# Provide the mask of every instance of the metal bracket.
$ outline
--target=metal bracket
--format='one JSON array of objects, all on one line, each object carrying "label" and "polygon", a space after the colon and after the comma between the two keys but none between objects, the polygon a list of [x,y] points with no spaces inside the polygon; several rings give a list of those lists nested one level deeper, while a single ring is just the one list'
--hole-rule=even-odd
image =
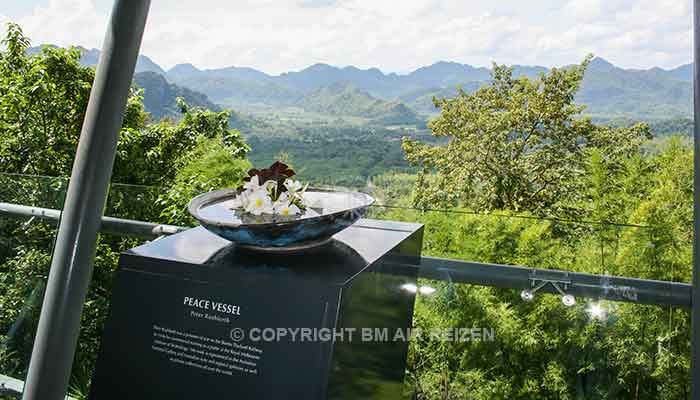
[{"label": "metal bracket", "polygon": [[[532,292],[533,293],[550,283],[560,294],[565,295],[569,287],[572,283],[568,272],[565,272],[563,277],[555,277],[553,273],[547,273],[548,271],[537,270],[533,269],[530,273],[528,278],[531,284]],[[561,275],[561,273],[557,273],[556,275]]]}]

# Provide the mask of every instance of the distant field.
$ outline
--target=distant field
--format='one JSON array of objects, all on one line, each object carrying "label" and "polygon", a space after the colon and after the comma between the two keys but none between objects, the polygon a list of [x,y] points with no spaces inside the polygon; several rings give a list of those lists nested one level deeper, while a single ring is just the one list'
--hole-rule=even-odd
[{"label": "distant field", "polygon": [[374,126],[351,121],[319,118],[303,115],[298,121],[285,118],[279,112],[272,115],[257,115],[249,125],[241,129],[252,148],[249,158],[257,166],[265,166],[278,159],[285,159],[295,167],[299,175],[306,180],[316,184],[351,186],[364,186],[369,178],[388,171],[407,172],[414,171],[405,160],[401,144],[401,137],[420,137],[426,140],[431,140],[430,131],[414,126]]},{"label": "distant field", "polygon": [[[325,116],[319,113],[311,113],[290,107],[267,113],[261,111],[245,116],[239,127],[252,147],[249,157],[255,166],[266,166],[278,159],[284,159],[292,164],[303,179],[316,184],[363,188],[369,179],[387,172],[417,172],[406,162],[401,145],[401,137],[420,138],[425,141],[437,141],[426,127],[414,125],[382,126],[368,124],[362,118]],[[692,121],[684,117],[648,121],[656,138],[661,138],[671,135],[688,135],[692,129]],[[600,123],[622,126],[637,122],[624,118],[595,118]],[[657,147],[657,140],[647,146],[650,150]]]}]

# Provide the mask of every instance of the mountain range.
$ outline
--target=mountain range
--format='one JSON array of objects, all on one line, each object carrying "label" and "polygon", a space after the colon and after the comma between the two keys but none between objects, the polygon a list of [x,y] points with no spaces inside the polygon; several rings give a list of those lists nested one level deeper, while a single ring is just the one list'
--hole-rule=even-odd
[{"label": "mountain range", "polygon": [[[309,103],[303,98],[323,88],[336,87],[342,84],[355,88],[363,94],[381,100],[401,103],[419,114],[431,114],[436,112],[432,103],[433,96],[448,97],[456,95],[458,86],[469,93],[489,82],[491,70],[483,67],[475,67],[465,64],[441,61],[404,75],[392,73],[386,74],[375,68],[361,69],[352,66],[341,68],[323,64],[315,64],[300,71],[269,75],[251,68],[231,67],[219,69],[200,70],[190,64],[178,65],[167,71],[166,75],[173,83],[203,92],[216,103],[244,110],[257,105],[279,107]],[[620,68],[601,58],[595,58],[589,65],[576,101],[587,106],[586,112],[595,116],[607,118],[624,117],[636,119],[658,119],[690,116],[692,101],[692,65],[688,64],[669,70],[654,68],[645,70]],[[534,77],[549,70],[545,67],[515,65],[513,75]]]},{"label": "mountain range", "polygon": [[[138,86],[144,87],[146,108],[157,118],[172,114],[176,109],[173,96],[182,96],[194,105],[211,108],[222,106],[242,111],[296,107],[308,112],[361,117],[379,123],[411,123],[418,119],[424,119],[437,112],[432,103],[432,97],[451,97],[456,95],[458,86],[469,93],[489,82],[491,69],[453,62],[441,61],[415,70],[407,74],[385,73],[376,68],[362,69],[353,66],[337,67],[325,64],[315,64],[301,70],[272,75],[247,67],[230,67],[215,69],[200,69],[190,64],[179,64],[166,71],[146,56],[140,55],[137,63],[135,81]],[[690,116],[692,108],[692,63],[672,69],[651,68],[645,70],[620,68],[601,58],[595,58],[589,65],[576,101],[587,106],[586,113],[601,118],[624,118],[650,120]],[[513,75],[533,77],[548,71],[548,67],[515,65]],[[82,65],[97,65],[99,50],[82,48]]]}]

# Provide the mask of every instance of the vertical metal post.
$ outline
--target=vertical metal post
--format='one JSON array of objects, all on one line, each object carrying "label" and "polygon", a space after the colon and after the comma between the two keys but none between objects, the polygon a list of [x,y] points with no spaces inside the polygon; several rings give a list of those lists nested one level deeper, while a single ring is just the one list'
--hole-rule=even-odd
[{"label": "vertical metal post", "polygon": [[693,238],[693,257],[692,262],[693,280],[691,318],[692,322],[691,335],[691,372],[690,376],[691,384],[691,399],[700,399],[700,250],[699,246],[700,230],[700,111],[700,0],[693,0],[693,62],[693,80],[694,146],[694,164],[693,227],[694,231]]},{"label": "vertical metal post", "polygon": [[23,396],[23,400],[55,400],[64,399],[68,385],[80,328],[80,319],[94,261],[96,242],[113,166],[120,129],[151,0],[116,0],[113,7],[87,109],[69,185],[57,238],[45,295]]}]

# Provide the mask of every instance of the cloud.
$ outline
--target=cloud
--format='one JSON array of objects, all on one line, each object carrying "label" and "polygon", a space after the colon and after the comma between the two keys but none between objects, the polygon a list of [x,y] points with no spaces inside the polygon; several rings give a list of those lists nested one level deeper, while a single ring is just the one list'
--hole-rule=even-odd
[{"label": "cloud", "polygon": [[657,66],[670,67],[689,62],[692,57],[691,49],[692,33],[692,13],[690,0],[634,0],[575,0],[566,4],[565,11],[575,23],[561,33],[559,39],[549,42],[549,49],[564,54],[570,54],[576,49],[584,49],[607,58],[616,63],[632,67],[644,67]]},{"label": "cloud", "polygon": [[[385,71],[407,71],[441,60],[448,60],[487,66],[493,61],[504,63],[559,65],[580,62],[589,51],[626,67],[674,66],[691,60],[691,0],[574,0],[562,3],[551,0],[488,0],[402,0],[400,4],[388,0],[237,0],[234,5],[229,0],[199,0],[195,2],[161,0],[152,4],[142,48],[143,52],[165,67],[188,61],[200,67],[250,66],[274,73],[300,69],[318,61],[341,66],[378,67]],[[104,33],[108,10],[97,10],[89,0],[51,0],[47,6],[36,7],[19,21],[35,43],[79,44],[89,47],[98,47]]]},{"label": "cloud", "polygon": [[42,44],[54,44],[64,46],[78,44],[88,47],[100,47],[106,27],[107,16],[98,14],[92,2],[83,0],[50,0],[46,6],[35,6],[31,14],[19,17],[16,21],[21,25],[25,33],[29,35],[35,45]]},{"label": "cloud", "polygon": [[566,4],[565,9],[568,15],[580,21],[596,21],[607,20],[617,12],[624,7],[629,6],[629,1],[621,0],[571,0]]},{"label": "cloud", "polygon": [[337,4],[341,1],[339,0],[301,0],[297,3],[303,7],[327,7],[332,6]]}]

